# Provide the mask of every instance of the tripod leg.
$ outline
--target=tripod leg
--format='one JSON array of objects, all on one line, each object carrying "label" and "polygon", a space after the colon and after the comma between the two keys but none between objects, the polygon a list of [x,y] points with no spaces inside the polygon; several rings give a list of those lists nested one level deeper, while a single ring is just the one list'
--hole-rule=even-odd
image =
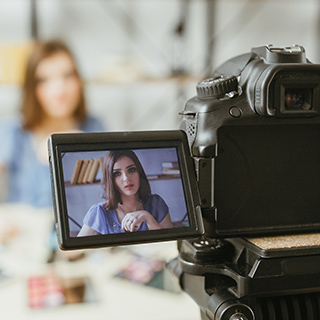
[{"label": "tripod leg", "polygon": [[208,317],[206,312],[202,310],[200,310],[201,320],[210,320],[210,318]]}]

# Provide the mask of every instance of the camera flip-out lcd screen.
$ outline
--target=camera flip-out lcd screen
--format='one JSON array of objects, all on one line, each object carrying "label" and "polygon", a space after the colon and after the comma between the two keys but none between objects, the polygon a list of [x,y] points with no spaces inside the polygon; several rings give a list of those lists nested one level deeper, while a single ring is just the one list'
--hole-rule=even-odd
[{"label": "camera flip-out lcd screen", "polygon": [[191,158],[188,154],[187,142],[184,134],[180,131],[169,131],[171,132],[133,133],[66,134],[53,135],[50,139],[49,143],[54,202],[60,246],[67,249],[116,245],[183,238],[196,236],[202,233],[202,224],[199,212],[198,198]]}]

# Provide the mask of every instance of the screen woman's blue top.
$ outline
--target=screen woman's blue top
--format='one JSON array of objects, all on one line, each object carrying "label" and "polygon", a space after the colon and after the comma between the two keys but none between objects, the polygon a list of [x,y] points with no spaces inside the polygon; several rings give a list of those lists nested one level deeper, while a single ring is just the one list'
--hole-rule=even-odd
[{"label": "screen woman's blue top", "polygon": [[[12,202],[21,202],[29,204],[36,207],[48,207],[52,205],[52,196],[49,171],[49,165],[40,161],[36,155],[34,143],[31,132],[22,129],[21,122],[18,117],[12,117],[7,119],[3,119],[0,123],[1,146],[0,151],[0,162],[8,168],[9,175],[8,196],[7,201]],[[90,117],[78,128],[84,132],[105,131],[101,122],[94,118]]]},{"label": "screen woman's blue top", "polygon": [[[121,230],[121,224],[119,221],[115,210],[106,210],[104,206],[103,207],[104,202],[95,204],[91,207],[85,216],[83,222],[85,224],[101,234],[111,234],[125,232]],[[143,209],[149,212],[155,219],[159,223],[163,220],[168,213],[168,207],[164,200],[158,195],[154,194],[149,197],[143,204]],[[148,230],[147,224],[144,221],[136,231],[144,231]]]}]

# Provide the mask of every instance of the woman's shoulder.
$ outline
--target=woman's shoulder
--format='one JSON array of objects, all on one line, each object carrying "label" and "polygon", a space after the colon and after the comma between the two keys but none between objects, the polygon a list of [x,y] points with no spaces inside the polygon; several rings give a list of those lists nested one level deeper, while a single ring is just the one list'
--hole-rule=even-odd
[{"label": "woman's shoulder", "polygon": [[21,118],[12,116],[10,117],[5,117],[0,120],[0,136],[6,139],[2,139],[0,153],[0,162],[6,164],[4,165],[9,165],[17,156],[21,158],[22,149],[26,150],[25,146],[29,146],[30,143],[29,136],[23,129],[21,123]]},{"label": "woman's shoulder", "polygon": [[153,201],[157,201],[163,198],[159,195],[157,194],[151,194],[149,197],[150,200]]},{"label": "woman's shoulder", "polygon": [[92,205],[88,210],[84,218],[84,222],[88,225],[91,226],[94,222],[95,221],[102,219],[105,215],[106,210],[104,207],[104,202],[100,202]]},{"label": "woman's shoulder", "polygon": [[88,212],[95,213],[106,213],[104,212],[108,211],[105,207],[105,202],[98,202],[100,203],[96,203],[92,205],[88,211]]},{"label": "woman's shoulder", "polygon": [[144,209],[148,211],[158,222],[161,222],[165,217],[168,213],[169,209],[166,203],[160,195],[156,194],[151,194],[144,205]]},{"label": "woman's shoulder", "polygon": [[149,203],[154,206],[154,205],[161,206],[165,206],[165,207],[167,206],[164,200],[160,195],[156,194],[151,194],[148,198],[146,202]]},{"label": "woman's shoulder", "polygon": [[85,132],[102,132],[106,131],[106,127],[102,122],[101,120],[97,118],[92,116],[88,116],[84,123],[81,124],[80,129]]},{"label": "woman's shoulder", "polygon": [[9,132],[22,131],[22,121],[20,116],[14,115],[15,116],[10,116],[4,117],[0,119],[0,130],[3,131]]}]

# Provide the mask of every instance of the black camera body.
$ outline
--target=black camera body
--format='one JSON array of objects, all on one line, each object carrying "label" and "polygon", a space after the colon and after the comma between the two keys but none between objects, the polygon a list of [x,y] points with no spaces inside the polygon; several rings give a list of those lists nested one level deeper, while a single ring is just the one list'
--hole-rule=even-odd
[{"label": "black camera body", "polygon": [[[287,232],[300,232],[304,230],[318,230],[319,226],[318,211],[320,199],[317,195],[320,187],[319,177],[320,97],[320,65],[314,65],[305,60],[303,47],[283,49],[263,47],[254,49],[251,53],[232,59],[217,70],[212,78],[200,82],[197,88],[198,96],[188,101],[184,111],[182,128],[188,134],[191,151],[196,163],[203,213],[206,224],[206,234],[215,237],[247,235],[263,235]],[[289,104],[285,102],[291,98],[295,103]]]},{"label": "black camera body", "polygon": [[233,58],[217,69],[211,78],[200,82],[197,87],[197,96],[188,101],[183,112],[182,129],[187,133],[191,152],[195,162],[205,229],[205,237],[192,241],[183,240],[179,244],[180,257],[171,262],[171,268],[180,280],[182,288],[190,294],[199,305],[203,319],[255,319],[260,320],[273,319],[318,319],[320,315],[320,252],[319,217],[320,199],[319,195],[320,185],[320,65],[311,64],[306,58],[304,48],[300,46],[280,48],[266,46],[252,49],[250,53]]},{"label": "black camera body", "polygon": [[[320,65],[310,63],[306,58],[304,48],[300,46],[280,48],[266,46],[252,49],[250,53],[235,57],[216,69],[211,78],[200,82],[197,87],[197,96],[188,101],[182,114],[182,130],[162,132],[115,132],[91,134],[64,134],[52,135],[49,141],[49,155],[58,240],[62,249],[87,248],[178,239],[179,256],[167,265],[179,281],[181,286],[200,306],[202,320],[271,320],[320,319],[320,195]],[[87,217],[87,208],[96,201],[101,190],[100,180],[108,187],[106,180],[98,172],[99,160],[109,152],[135,151],[153,190],[167,201],[172,221],[172,227],[153,231],[145,229],[137,232],[118,232],[82,236],[82,219]],[[91,162],[89,173],[92,179],[79,179],[85,165]]]}]

